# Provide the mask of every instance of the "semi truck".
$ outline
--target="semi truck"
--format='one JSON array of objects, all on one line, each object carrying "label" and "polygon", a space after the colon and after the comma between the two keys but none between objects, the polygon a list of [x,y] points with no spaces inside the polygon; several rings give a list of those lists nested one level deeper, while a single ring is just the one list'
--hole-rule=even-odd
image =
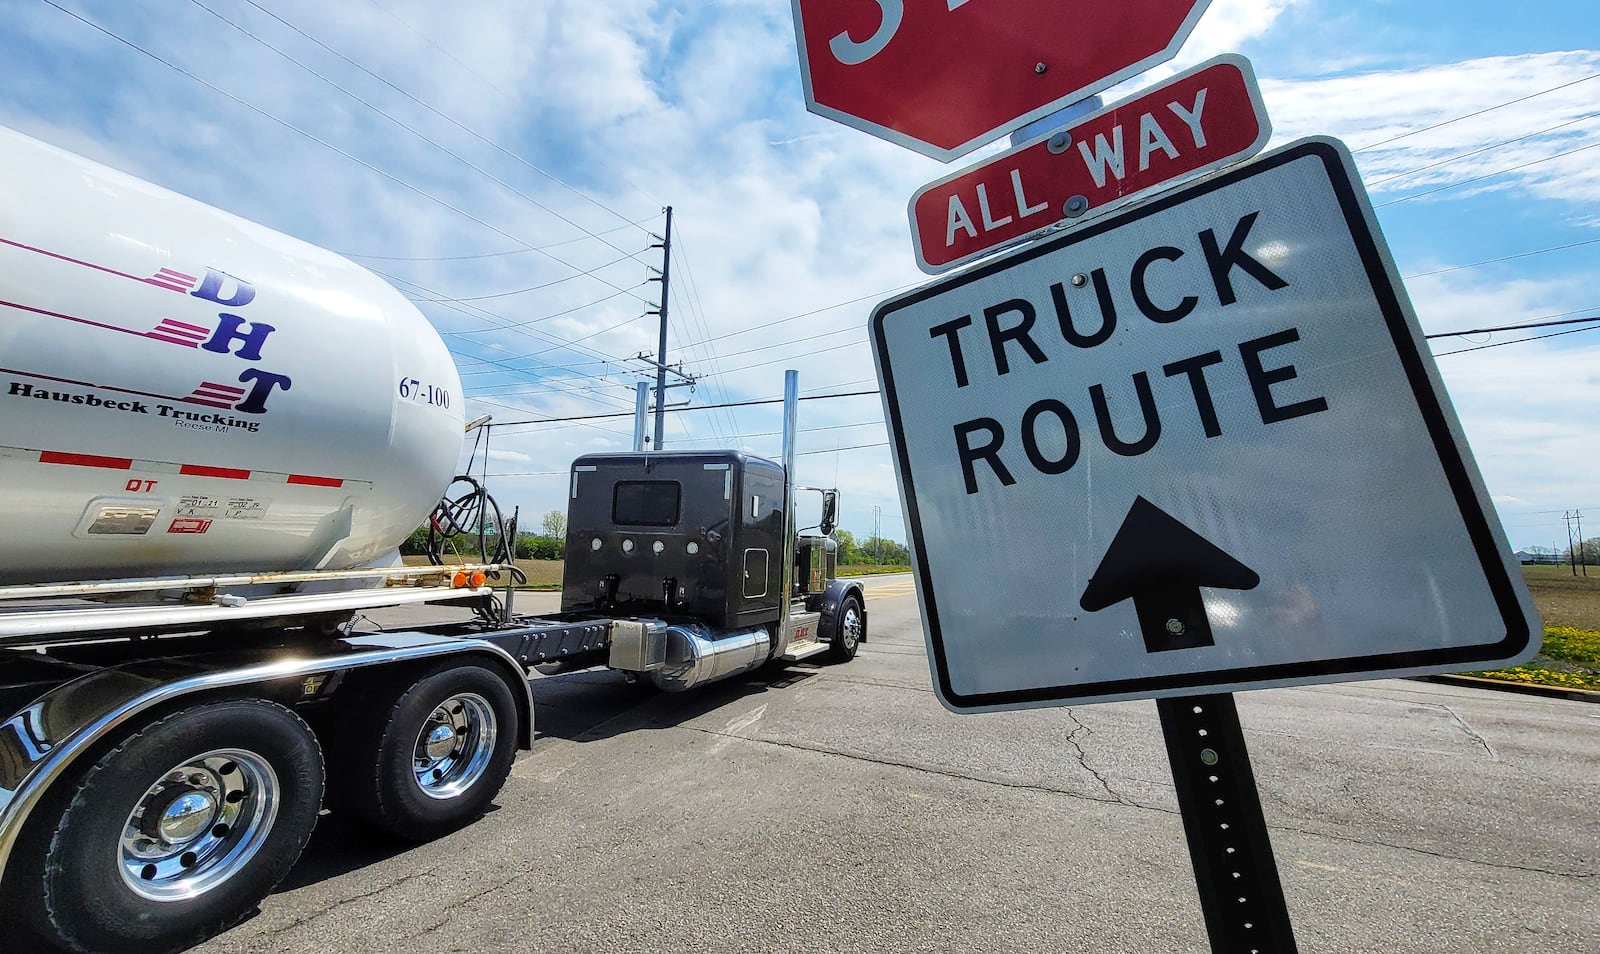
[{"label": "semi truck", "polygon": [[[605,666],[671,693],[814,655],[847,662],[868,635],[862,588],[835,575],[837,492],[820,489],[815,524],[799,526],[793,465],[798,378],[787,372],[783,461],[733,451],[590,454],[572,462],[561,609],[541,617],[515,614],[510,568],[499,563],[405,567],[396,547],[440,506],[467,433],[458,372],[438,333],[403,295],[349,260],[9,130],[0,132],[0,483],[9,505],[0,557],[0,936],[79,951],[149,952],[181,949],[227,928],[253,909],[295,864],[324,805],[390,837],[424,841],[466,826],[485,812],[534,734],[530,671]],[[471,619],[401,631],[358,633],[352,622],[362,610],[439,602],[471,606]]]}]

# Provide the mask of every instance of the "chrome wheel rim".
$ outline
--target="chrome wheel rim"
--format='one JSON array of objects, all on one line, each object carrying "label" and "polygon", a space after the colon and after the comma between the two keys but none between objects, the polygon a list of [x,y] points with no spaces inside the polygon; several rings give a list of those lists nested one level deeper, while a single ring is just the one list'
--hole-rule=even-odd
[{"label": "chrome wheel rim", "polygon": [[458,693],[441,702],[423,723],[413,748],[413,773],[419,787],[427,797],[443,800],[457,797],[473,786],[486,773],[495,748],[498,726],[493,708],[484,697],[475,693]]},{"label": "chrome wheel rim", "polygon": [[854,604],[847,608],[840,626],[840,631],[846,648],[853,651],[857,648],[860,639],[861,625],[860,615]]},{"label": "chrome wheel rim", "polygon": [[217,887],[248,865],[267,839],[280,807],[280,782],[270,763],[259,754],[241,749],[217,749],[189,759],[166,771],[140,798],[124,824],[119,847],[119,869],[124,883],[136,894],[151,901],[168,902],[193,898]]}]

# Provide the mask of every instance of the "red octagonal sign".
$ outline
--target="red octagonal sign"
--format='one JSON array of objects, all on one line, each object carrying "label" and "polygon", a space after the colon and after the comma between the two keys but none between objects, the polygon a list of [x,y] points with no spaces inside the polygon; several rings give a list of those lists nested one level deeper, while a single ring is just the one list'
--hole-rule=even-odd
[{"label": "red octagonal sign", "polygon": [[1211,0],[792,0],[802,76],[809,110],[943,161],[951,160],[1019,126],[1140,73],[1174,56]]}]

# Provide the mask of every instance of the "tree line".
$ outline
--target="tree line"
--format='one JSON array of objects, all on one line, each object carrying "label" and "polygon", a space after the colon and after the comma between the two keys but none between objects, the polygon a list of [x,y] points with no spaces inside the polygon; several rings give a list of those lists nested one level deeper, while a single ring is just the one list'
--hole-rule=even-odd
[{"label": "tree line", "polygon": [[[904,544],[886,538],[868,536],[859,540],[849,531],[840,529],[834,535],[837,545],[838,565],[845,566],[880,565],[889,566],[910,566],[909,551]],[[524,560],[560,560],[564,558],[566,519],[561,511],[551,510],[540,521],[540,532],[518,532],[514,547],[516,558]],[[428,551],[429,526],[424,523],[400,547],[403,555],[425,555]],[[476,533],[457,537],[446,550],[465,558],[482,558],[477,549]]]}]

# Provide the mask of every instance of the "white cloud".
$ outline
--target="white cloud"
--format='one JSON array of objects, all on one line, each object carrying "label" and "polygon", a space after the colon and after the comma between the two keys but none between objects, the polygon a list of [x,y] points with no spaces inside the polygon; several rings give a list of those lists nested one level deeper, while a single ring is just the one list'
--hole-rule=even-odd
[{"label": "white cloud", "polygon": [[[502,153],[252,7],[206,0],[221,13],[473,164],[468,166],[195,7],[182,6],[165,21],[145,16],[154,5],[94,5],[85,16],[414,188],[408,188],[245,108],[43,5],[20,6],[8,17],[7,88],[0,96],[0,121],[330,248],[371,256],[454,257],[552,245],[543,252],[440,262],[366,260],[421,298],[418,286],[465,298],[556,282],[527,293],[459,305],[423,305],[459,356],[475,412],[496,415],[491,469],[520,473],[561,472],[577,453],[630,446],[635,353],[655,354],[654,284],[636,287],[659,258],[642,229],[606,232],[636,218],[659,231],[661,205],[675,206],[671,358],[700,376],[696,405],[776,396],[784,367],[800,367],[802,388],[875,388],[864,328],[873,303],[888,290],[923,280],[911,259],[904,202],[948,167],[803,112],[787,3],[545,0],[536,4],[460,7],[411,0],[373,5],[286,0],[269,5],[279,16],[521,158]],[[1359,147],[1600,71],[1600,52],[1506,55],[1341,76],[1262,80],[1279,139],[1331,132]],[[1538,504],[1575,488],[1540,476],[1593,433],[1531,427],[1573,416],[1504,380],[1513,367],[1534,380],[1566,379],[1578,349],[1533,344],[1441,360],[1494,492]],[[1379,203],[1599,140],[1600,122],[1583,122],[1383,184],[1379,180],[1592,113],[1597,80],[1360,153]],[[1413,281],[1410,291],[1429,331],[1454,330],[1583,307],[1583,278],[1570,275],[1474,277],[1456,273]],[[1281,42],[1281,23],[1331,14],[1310,0],[1215,0],[1171,72],[1223,51]],[[1600,217],[1600,151],[1590,151],[1409,204],[1477,201],[1486,187],[1549,200],[1574,222]],[[901,510],[883,448],[801,457],[802,481],[845,484],[845,526]],[[777,427],[778,411],[771,406],[674,415],[669,446],[743,445],[772,455]],[[802,428],[856,424],[882,417],[877,397],[803,404]],[[561,479],[508,478],[509,501],[539,513],[563,505]],[[802,434],[802,451],[884,441],[881,425]],[[1461,262],[1443,251],[1397,249],[1409,271]],[[514,428],[505,422],[612,412],[620,418]],[[518,372],[490,374],[487,358],[517,366]],[[551,342],[584,338],[572,351]]]},{"label": "white cloud", "polygon": [[[1379,202],[1503,172],[1505,177],[1488,180],[1478,188],[1516,188],[1546,199],[1600,201],[1600,167],[1593,152],[1575,151],[1600,146],[1600,118],[1593,109],[1600,86],[1600,52],[1575,51],[1481,58],[1453,63],[1306,80],[1262,80],[1263,94],[1273,120],[1276,143],[1316,133],[1340,137],[1355,150],[1364,178]],[[1469,198],[1474,192],[1469,187],[1441,194],[1450,198]],[[1525,97],[1530,97],[1499,109],[1489,108]]]}]

